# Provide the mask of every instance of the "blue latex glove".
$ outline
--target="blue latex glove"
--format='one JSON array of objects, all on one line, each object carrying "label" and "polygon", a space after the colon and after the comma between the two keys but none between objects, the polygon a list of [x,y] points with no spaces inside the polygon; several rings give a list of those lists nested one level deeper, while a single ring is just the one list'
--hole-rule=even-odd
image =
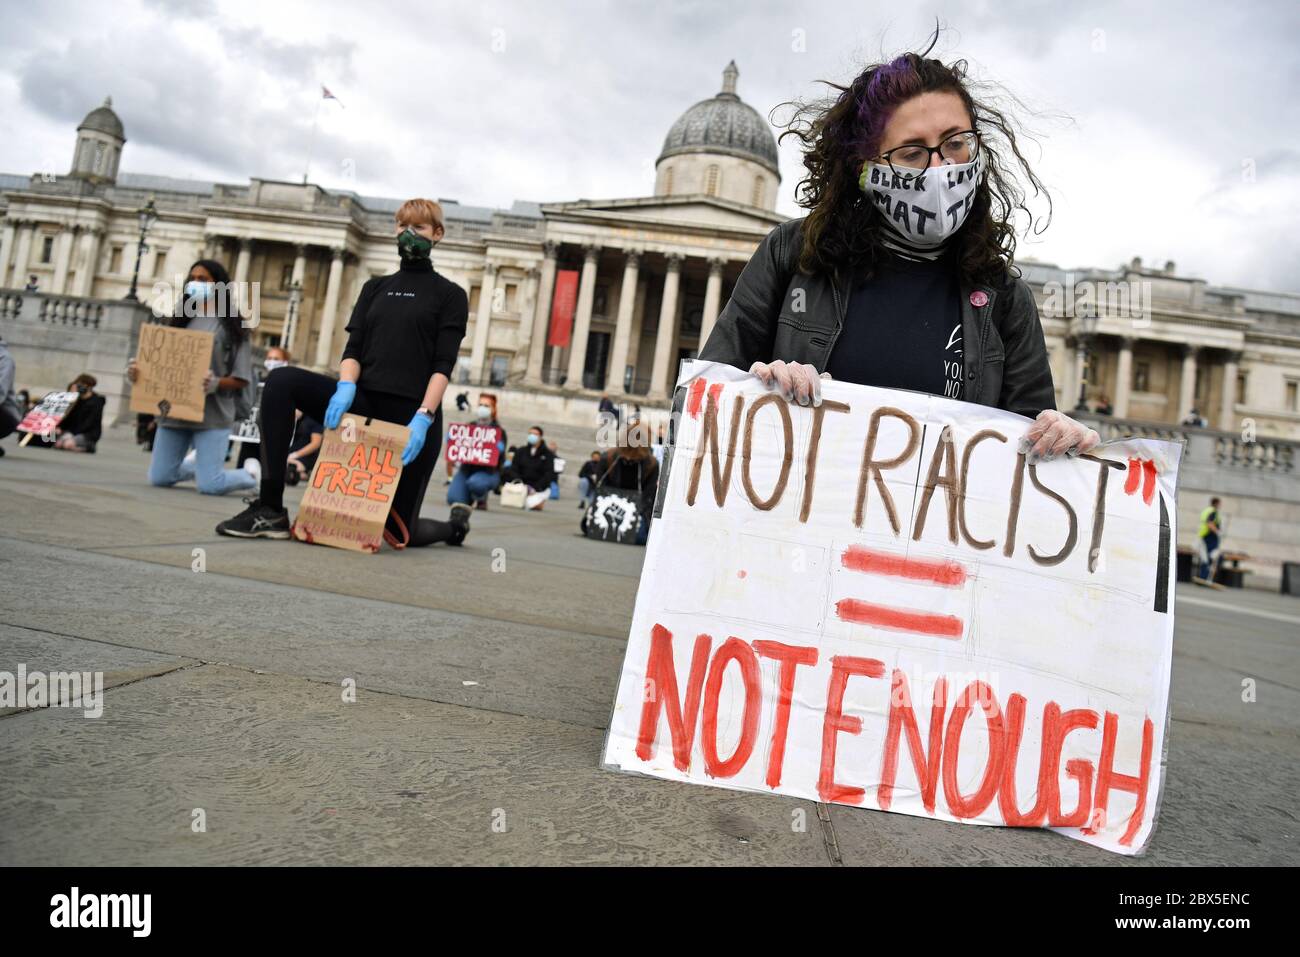
[{"label": "blue latex glove", "polygon": [[401,459],[403,466],[409,465],[414,459],[418,457],[425,443],[427,433],[432,423],[429,417],[417,411],[408,425],[410,436]]},{"label": "blue latex glove", "polygon": [[335,392],[328,404],[324,420],[325,427],[329,429],[337,428],[341,420],[342,415],[350,408],[355,397],[356,389],[356,383],[340,380],[337,384]]}]

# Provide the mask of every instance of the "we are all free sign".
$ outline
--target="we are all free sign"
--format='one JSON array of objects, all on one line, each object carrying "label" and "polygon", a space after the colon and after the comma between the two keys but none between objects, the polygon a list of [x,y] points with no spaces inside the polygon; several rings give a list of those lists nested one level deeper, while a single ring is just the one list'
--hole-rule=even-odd
[{"label": "we are all free sign", "polygon": [[1045,827],[1118,853],[1138,854],[1152,836],[1163,778],[1173,623],[1175,489],[1182,445],[1146,439],[1107,443],[1088,454],[1030,465],[1017,447],[1031,420],[1008,412],[916,393],[825,381],[818,408],[792,404],[745,372],[715,363],[686,362],[680,376],[685,405],[668,454],[604,756],[612,768],[666,778],[975,824]]}]

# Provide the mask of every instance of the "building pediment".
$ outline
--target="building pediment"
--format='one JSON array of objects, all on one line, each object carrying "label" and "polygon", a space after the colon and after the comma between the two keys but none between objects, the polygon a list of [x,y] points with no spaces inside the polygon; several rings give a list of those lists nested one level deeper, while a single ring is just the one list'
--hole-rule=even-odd
[{"label": "building pediment", "polygon": [[542,215],[549,220],[608,224],[620,226],[671,227],[684,231],[698,230],[715,232],[720,229],[761,236],[786,220],[785,216],[763,209],[705,195],[684,195],[602,200],[581,200],[570,202],[542,204]]}]

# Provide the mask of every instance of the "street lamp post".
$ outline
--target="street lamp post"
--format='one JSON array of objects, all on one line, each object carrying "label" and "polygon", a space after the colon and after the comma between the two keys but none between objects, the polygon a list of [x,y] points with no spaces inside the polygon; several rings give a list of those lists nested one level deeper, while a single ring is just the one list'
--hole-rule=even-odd
[{"label": "street lamp post", "polygon": [[1075,332],[1080,370],[1079,395],[1074,412],[1089,412],[1086,399],[1088,358],[1089,354],[1089,343],[1095,336],[1099,318],[1090,310],[1084,314],[1075,318],[1076,328]]},{"label": "street lamp post", "polygon": [[280,347],[289,351],[294,329],[301,291],[301,283],[295,280],[289,286],[289,298],[287,312],[280,337]]},{"label": "street lamp post", "polygon": [[140,233],[137,248],[137,254],[130,288],[125,299],[131,301],[138,301],[137,287],[143,252],[148,248],[146,244],[146,236],[158,218],[154,200],[151,196],[145,206],[138,211]]}]

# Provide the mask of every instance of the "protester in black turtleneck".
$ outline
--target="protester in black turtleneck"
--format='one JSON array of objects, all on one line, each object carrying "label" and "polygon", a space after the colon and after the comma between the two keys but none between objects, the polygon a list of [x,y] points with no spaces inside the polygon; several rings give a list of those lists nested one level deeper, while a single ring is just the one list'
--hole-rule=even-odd
[{"label": "protester in black turtleneck", "polygon": [[468,508],[454,509],[450,524],[416,517],[442,440],[441,403],[467,326],[468,302],[464,289],[433,270],[429,252],[444,235],[441,207],[427,199],[409,200],[396,212],[397,242],[402,264],[395,274],[372,278],[364,285],[347,326],[349,336],[336,379],[291,366],[274,370],[264,384],[261,406],[262,459],[264,466],[259,497],[241,514],[218,525],[217,533],[239,537],[289,538],[290,524],[282,502],[287,453],[293,430],[295,409],[333,429],[345,412],[409,426],[410,438],[403,454],[403,470],[394,498],[387,530],[399,541],[405,541],[409,529],[411,545],[427,545],[439,540],[458,545],[468,531]]}]

